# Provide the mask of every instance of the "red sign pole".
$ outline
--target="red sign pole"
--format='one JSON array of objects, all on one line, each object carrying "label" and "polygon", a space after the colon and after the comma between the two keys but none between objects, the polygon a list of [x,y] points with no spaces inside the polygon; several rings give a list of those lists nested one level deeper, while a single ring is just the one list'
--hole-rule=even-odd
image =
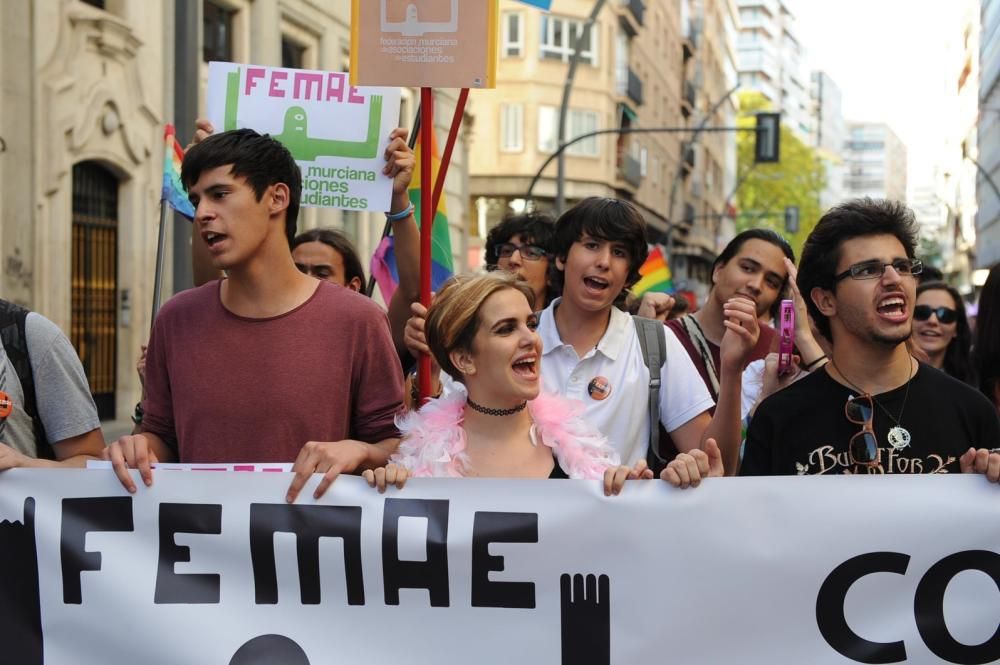
[{"label": "red sign pole", "polygon": [[[420,237],[420,301],[425,308],[430,306],[431,294],[432,231],[435,213],[433,190],[435,185],[432,170],[434,119],[433,88],[423,87],[421,91],[421,122],[420,131],[421,153],[420,165],[421,175],[421,214]],[[429,355],[422,353],[418,359],[418,386],[421,405],[431,393],[431,364]]]},{"label": "red sign pole", "polygon": [[[421,88],[422,123],[420,128],[421,134],[421,174],[429,174],[421,178],[421,292],[421,303],[426,307],[430,305],[432,252],[431,236],[434,219],[444,188],[445,179],[463,117],[468,97],[469,89],[463,88],[460,93],[453,116],[447,141],[437,176],[433,180],[433,196],[427,197],[428,184],[431,180],[432,169],[430,165],[432,155],[430,134],[433,130],[432,120],[433,109],[430,116],[425,110],[433,107],[433,96],[431,88]],[[430,357],[423,353],[418,360],[418,388],[421,405],[430,396]],[[428,202],[431,206],[428,211]]]},{"label": "red sign pole", "polygon": [[448,138],[442,158],[439,173],[436,180],[434,190],[434,210],[436,211],[444,189],[445,175],[449,167],[452,154],[462,120],[464,116],[464,111],[467,101],[469,92],[469,88],[463,88],[460,93],[453,116]]}]

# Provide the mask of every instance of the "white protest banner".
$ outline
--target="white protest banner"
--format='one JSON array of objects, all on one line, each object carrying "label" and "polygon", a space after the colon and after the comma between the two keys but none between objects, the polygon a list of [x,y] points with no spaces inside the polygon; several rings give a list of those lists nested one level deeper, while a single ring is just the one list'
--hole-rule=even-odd
[{"label": "white protest banner", "polygon": [[301,205],[356,210],[388,210],[390,206],[392,179],[383,174],[384,152],[389,142],[389,135],[399,121],[400,95],[398,88],[351,87],[346,73],[290,69],[220,62],[210,62],[206,114],[217,131],[247,128],[270,134],[287,147],[302,170],[303,182]]},{"label": "white protest banner", "polygon": [[322,500],[290,505],[283,501],[291,475],[278,473],[157,472],[153,486],[128,496],[108,470],[14,470],[2,473],[0,496],[0,631],[5,661],[22,665],[79,665],[112,663],[241,665],[354,663],[608,665],[612,663],[992,663],[1000,658],[1000,488],[979,476],[922,476],[711,479],[695,490],[674,490],[661,481],[630,482],[621,496],[605,498],[597,482],[427,479],[380,495],[357,478],[341,477]]}]

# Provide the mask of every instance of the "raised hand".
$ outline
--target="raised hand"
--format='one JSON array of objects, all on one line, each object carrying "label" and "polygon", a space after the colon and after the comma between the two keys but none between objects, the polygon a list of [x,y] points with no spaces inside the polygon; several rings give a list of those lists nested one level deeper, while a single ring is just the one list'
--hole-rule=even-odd
[{"label": "raised hand", "polygon": [[688,453],[681,453],[665,467],[661,473],[660,478],[675,487],[683,489],[690,487],[697,487],[703,478],[710,477],[720,477],[724,475],[724,467],[720,450],[715,440],[709,437],[704,444],[704,449],[695,449]]},{"label": "raised hand", "polygon": [[409,352],[414,358],[418,357],[422,353],[430,353],[429,347],[427,346],[425,334],[425,322],[428,309],[418,302],[411,303],[411,310],[412,316],[407,320],[404,332],[404,344]]},{"label": "raised hand", "polygon": [[[382,172],[393,179],[393,195],[406,195],[411,182],[416,161],[414,153],[407,143],[408,130],[404,128],[395,128],[390,135],[390,142],[385,151],[384,158],[387,162]],[[397,209],[390,212],[399,212]]]},{"label": "raised hand", "polygon": [[676,302],[674,297],[665,293],[651,292],[647,292],[642,295],[639,307],[636,313],[640,316],[661,321],[665,321]]},{"label": "raised hand", "polygon": [[185,150],[189,149],[193,146],[201,142],[214,133],[214,127],[211,122],[204,118],[198,118],[195,122],[195,131],[191,141],[186,147]]},{"label": "raised hand", "polygon": [[996,482],[1000,481],[1000,451],[997,449],[978,449],[970,448],[959,459],[961,473],[977,473],[985,475],[990,482]]},{"label": "raised hand", "polygon": [[610,665],[610,584],[608,575],[601,575],[563,574],[560,579],[561,595],[561,625],[562,665]]},{"label": "raised hand", "polygon": [[729,369],[734,371],[741,372],[745,369],[747,361],[759,338],[760,331],[754,302],[747,298],[741,297],[735,297],[728,300],[724,306],[724,325],[726,329],[723,336],[720,347],[720,352],[723,370]]}]

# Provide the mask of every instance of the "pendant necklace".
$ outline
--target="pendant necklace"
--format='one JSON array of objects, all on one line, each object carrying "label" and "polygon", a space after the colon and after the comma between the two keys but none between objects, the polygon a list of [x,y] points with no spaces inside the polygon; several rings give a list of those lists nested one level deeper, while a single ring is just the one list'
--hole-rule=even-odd
[{"label": "pendant necklace", "polygon": [[[900,451],[908,447],[911,441],[911,436],[907,429],[901,426],[901,422],[907,401],[911,381],[913,374],[913,369],[912,360],[908,358],[910,363],[909,374],[903,401],[898,419],[892,415],[892,413],[872,396],[871,399],[890,419],[895,425],[888,431],[887,440],[890,446],[896,451]],[[846,382],[860,394],[865,394],[865,392],[852,382],[845,375],[831,358],[831,363],[836,371]]]}]

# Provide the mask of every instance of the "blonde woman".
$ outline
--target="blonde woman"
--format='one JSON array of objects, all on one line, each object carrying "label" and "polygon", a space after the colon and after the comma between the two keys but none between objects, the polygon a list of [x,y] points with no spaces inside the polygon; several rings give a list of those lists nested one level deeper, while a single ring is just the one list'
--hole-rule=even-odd
[{"label": "blonde woman", "polygon": [[[429,402],[418,411],[411,412],[398,423],[404,437],[389,466],[364,473],[370,484],[382,491],[389,483],[401,488],[408,477],[485,477],[603,479],[605,495],[618,495],[627,480],[654,477],[643,460],[633,468],[623,466],[604,436],[580,417],[584,405],[558,395],[541,392],[540,372],[542,351],[538,334],[533,291],[509,273],[497,272],[479,276],[454,278],[439,292],[427,315],[426,338],[433,357],[445,372],[467,389]],[[710,441],[707,453],[700,451],[677,458],[662,476],[677,486],[697,485],[702,477],[723,473],[717,447]]]}]

